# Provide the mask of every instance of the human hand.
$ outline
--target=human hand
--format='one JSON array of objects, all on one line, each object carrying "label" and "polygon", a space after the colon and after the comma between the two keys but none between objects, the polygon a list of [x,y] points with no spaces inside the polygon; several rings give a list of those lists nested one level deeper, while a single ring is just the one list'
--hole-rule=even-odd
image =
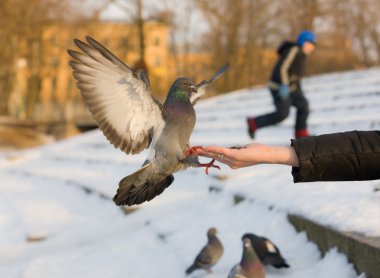
[{"label": "human hand", "polygon": [[282,100],[284,100],[288,99],[290,91],[290,87],[287,85],[284,84],[280,86],[279,91],[279,95]]},{"label": "human hand", "polygon": [[271,164],[281,164],[298,167],[299,163],[298,158],[293,147],[279,146],[270,146],[257,143],[253,143],[240,147],[230,147],[230,148],[214,146],[209,146],[197,149],[197,154],[200,156],[211,158],[216,160],[229,166],[230,168],[235,169],[266,163]]},{"label": "human hand", "polygon": [[211,146],[205,147],[201,149],[197,149],[198,155],[214,159],[229,166],[230,168],[235,169],[259,164],[264,163],[263,158],[265,151],[266,146],[261,144],[254,143],[239,147],[231,147],[227,148],[225,147]]}]

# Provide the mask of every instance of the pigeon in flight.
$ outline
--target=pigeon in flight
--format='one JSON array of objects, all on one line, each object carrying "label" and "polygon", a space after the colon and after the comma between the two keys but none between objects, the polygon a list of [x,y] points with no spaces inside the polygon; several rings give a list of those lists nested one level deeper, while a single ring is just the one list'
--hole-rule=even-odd
[{"label": "pigeon in flight", "polygon": [[282,256],[279,250],[275,244],[267,238],[259,236],[256,235],[251,233],[246,233],[248,234],[244,234],[242,238],[249,238],[251,241],[253,247],[261,261],[264,265],[271,265],[277,268],[288,268],[290,267]]},{"label": "pigeon in flight", "polygon": [[186,273],[187,275],[191,274],[194,270],[199,269],[203,269],[211,272],[210,268],[217,263],[221,257],[223,253],[223,248],[222,244],[216,235],[217,233],[217,229],[213,227],[207,231],[208,242],[202,249],[195,259],[192,265],[186,269]]},{"label": "pigeon in flight", "polygon": [[85,103],[99,127],[111,144],[128,154],[137,154],[150,146],[150,153],[140,169],[121,180],[116,194],[113,200],[118,205],[133,205],[152,200],[156,196],[162,193],[174,180],[173,173],[190,166],[197,167],[206,167],[206,174],[209,167],[219,168],[213,161],[201,165],[196,154],[196,147],[190,147],[189,138],[193,130],[196,120],[193,104],[204,92],[206,87],[220,76],[227,70],[228,66],[224,66],[209,80],[203,81],[196,85],[188,78],[182,77],[176,79],[172,85],[167,95],[166,101],[162,104],[152,96],[148,77],[143,70],[135,71],[98,42],[89,36],[86,43],[75,38],[74,42],[81,51],[67,50],[72,59],[69,63],[73,70],[73,74]]},{"label": "pigeon in flight", "polygon": [[250,238],[243,238],[243,254],[240,263],[235,265],[231,270],[227,278],[265,278],[265,269],[252,246]]}]

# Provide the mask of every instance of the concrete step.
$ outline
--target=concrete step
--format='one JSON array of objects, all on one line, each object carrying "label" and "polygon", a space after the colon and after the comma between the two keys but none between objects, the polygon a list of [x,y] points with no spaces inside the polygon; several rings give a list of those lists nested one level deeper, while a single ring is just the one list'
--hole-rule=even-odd
[{"label": "concrete step", "polygon": [[313,241],[319,248],[323,255],[332,248],[337,247],[338,251],[345,254],[350,262],[354,265],[358,273],[365,273],[367,278],[380,278],[380,237],[368,237],[364,235],[353,232],[344,232],[338,231],[330,227],[324,226],[300,216],[292,214],[294,215],[288,215],[288,219],[298,232],[305,231],[309,240]]}]

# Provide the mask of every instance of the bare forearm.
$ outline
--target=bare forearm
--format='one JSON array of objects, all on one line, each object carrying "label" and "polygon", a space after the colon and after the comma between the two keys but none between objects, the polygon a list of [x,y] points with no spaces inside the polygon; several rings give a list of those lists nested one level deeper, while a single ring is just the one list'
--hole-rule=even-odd
[{"label": "bare forearm", "polygon": [[261,163],[274,164],[280,164],[298,167],[299,165],[298,158],[295,151],[293,147],[281,146],[270,146],[264,145],[265,150],[263,153],[263,157],[264,161]]}]

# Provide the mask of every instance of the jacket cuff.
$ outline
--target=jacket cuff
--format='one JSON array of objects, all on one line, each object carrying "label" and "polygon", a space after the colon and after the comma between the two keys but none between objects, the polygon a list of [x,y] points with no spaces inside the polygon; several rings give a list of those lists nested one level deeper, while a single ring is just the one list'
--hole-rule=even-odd
[{"label": "jacket cuff", "polygon": [[298,159],[299,165],[298,167],[292,167],[292,174],[294,183],[303,182],[311,182],[316,181],[314,170],[315,167],[313,159],[311,159],[310,154],[311,156],[310,149],[315,149],[316,142],[312,136],[298,139],[291,139],[291,145],[294,149]]},{"label": "jacket cuff", "polygon": [[291,173],[293,177],[293,182],[296,183],[301,181],[302,180],[301,175],[302,164],[300,160],[299,149],[299,144],[297,144],[297,140],[293,139],[291,139],[291,145],[295,150],[295,152],[299,162],[299,166],[297,167],[293,166],[292,169]]}]

